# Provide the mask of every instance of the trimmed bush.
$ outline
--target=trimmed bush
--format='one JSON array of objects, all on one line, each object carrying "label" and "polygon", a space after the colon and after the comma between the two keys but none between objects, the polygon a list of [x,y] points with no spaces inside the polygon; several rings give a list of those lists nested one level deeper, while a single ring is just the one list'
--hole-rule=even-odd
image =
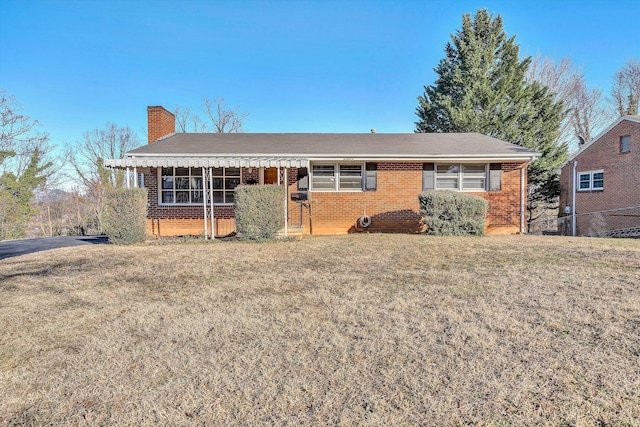
[{"label": "trimmed bush", "polygon": [[426,229],[426,234],[440,236],[483,235],[488,206],[488,202],[481,197],[450,191],[427,191],[419,194],[420,210]]},{"label": "trimmed bush", "polygon": [[130,189],[116,189],[108,190],[105,194],[105,203],[103,211],[103,230],[108,237],[111,243],[123,245],[139,243],[145,241],[146,223],[147,195],[147,190],[143,188],[134,188]]},{"label": "trimmed bush", "polygon": [[285,191],[283,187],[275,185],[250,185],[250,186],[238,186],[235,191],[235,213],[236,229],[238,234],[241,239],[259,241],[275,239],[278,231],[284,227],[284,203]]}]

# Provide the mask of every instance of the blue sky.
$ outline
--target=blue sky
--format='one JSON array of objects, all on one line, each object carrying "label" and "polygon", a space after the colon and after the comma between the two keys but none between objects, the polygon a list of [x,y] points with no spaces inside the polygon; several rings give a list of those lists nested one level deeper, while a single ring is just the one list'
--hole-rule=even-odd
[{"label": "blue sky", "polygon": [[78,141],[84,131],[104,126],[108,120],[140,131],[146,127],[146,105],[198,107],[202,97],[220,97],[249,114],[244,126],[246,132],[367,132],[374,127],[380,132],[413,132],[417,97],[435,78],[434,68],[443,56],[443,49],[453,32],[461,27],[461,15],[484,7],[502,15],[508,35],[515,35],[523,56],[539,53],[559,59],[568,56],[583,69],[589,85],[608,91],[613,74],[630,58],[640,56],[640,34],[637,29],[640,4],[636,1],[448,1],[152,1],[148,0],[29,1],[0,0],[0,87],[16,97],[28,115],[39,120],[57,145]]}]

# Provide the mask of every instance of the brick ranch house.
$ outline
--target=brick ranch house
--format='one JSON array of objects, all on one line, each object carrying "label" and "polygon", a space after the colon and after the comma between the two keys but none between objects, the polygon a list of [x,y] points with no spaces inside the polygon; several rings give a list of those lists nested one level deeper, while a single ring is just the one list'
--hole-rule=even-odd
[{"label": "brick ranch house", "polygon": [[560,218],[560,229],[566,235],[634,235],[640,235],[640,115],[621,117],[569,159],[561,169],[560,180],[560,213],[565,216]]},{"label": "brick ranch house", "polygon": [[283,184],[283,213],[287,218],[287,230],[313,234],[341,234],[358,231],[415,233],[422,230],[418,194],[429,189],[462,191],[485,198],[489,203],[486,231],[490,233],[523,233],[527,190],[527,166],[539,153],[478,133],[424,134],[397,134],[245,133],[223,134],[199,133],[175,133],[175,116],[161,106],[150,106],[148,110],[148,145],[130,151],[121,159],[106,159],[105,166],[133,171],[133,185],[148,188],[148,234],[156,236],[183,235],[211,235],[211,223],[216,237],[234,231],[234,188],[241,184]]}]

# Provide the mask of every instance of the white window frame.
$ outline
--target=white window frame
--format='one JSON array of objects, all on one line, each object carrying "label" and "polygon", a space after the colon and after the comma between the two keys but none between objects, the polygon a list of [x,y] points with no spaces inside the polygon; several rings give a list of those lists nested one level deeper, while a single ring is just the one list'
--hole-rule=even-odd
[{"label": "white window frame", "polygon": [[[309,166],[309,190],[316,192],[360,192],[364,191],[365,173],[365,163],[361,162],[315,162]],[[340,188],[340,166],[360,166],[360,188]],[[314,184],[315,183],[314,168],[317,166],[329,166],[333,167],[333,188],[316,188]]]},{"label": "white window frame", "polygon": [[[434,164],[434,189],[439,190],[444,190],[464,192],[488,192],[487,188],[489,180],[489,163],[447,163],[442,162]],[[469,165],[480,166],[484,166],[484,185],[482,189],[474,188],[464,188],[464,174],[463,170],[464,166],[471,166]],[[457,188],[443,188],[438,186],[439,178],[442,179],[446,176],[450,178],[455,177],[457,180]],[[457,166],[458,170],[456,175],[441,173],[438,172],[438,167],[443,165]]]},{"label": "white window frame", "polygon": [[[203,192],[203,202],[189,203],[168,203],[162,201],[162,192],[167,190],[163,189],[162,172],[163,167],[157,167],[157,192],[158,206],[202,206],[204,202],[204,197],[206,196]],[[200,177],[204,179],[201,175],[202,168],[197,168],[187,167],[189,170],[189,175],[184,177],[189,178],[190,183],[192,177]],[[175,188],[176,179],[175,170],[178,167],[173,167],[169,166],[173,169],[173,176],[174,182],[172,191],[174,195],[174,201],[176,198],[176,191],[180,191]],[[223,172],[222,181],[223,179],[223,187],[226,182],[226,168],[222,168]],[[200,175],[191,175],[191,169],[200,169]],[[240,179],[240,184],[242,184],[242,168],[238,168],[240,172],[239,176],[232,176]],[[233,205],[233,202],[229,203],[214,203],[215,206]],[[221,190],[218,189],[213,191],[223,191],[223,193],[230,190],[223,189]],[[183,190],[191,192],[198,190],[189,188],[189,190]],[[215,174],[214,178],[219,178],[221,177]],[[206,185],[208,189],[209,184],[207,181]]]},{"label": "white window frame", "polygon": [[[602,170],[585,171],[577,173],[578,177],[577,178],[577,191],[599,191],[604,190],[604,170],[600,169]],[[590,186],[587,188],[582,188],[581,185],[583,176],[588,176],[589,178],[588,182]],[[602,187],[594,187],[594,181],[602,181]],[[602,179],[595,180],[594,175],[599,173],[603,174],[602,175]]]}]

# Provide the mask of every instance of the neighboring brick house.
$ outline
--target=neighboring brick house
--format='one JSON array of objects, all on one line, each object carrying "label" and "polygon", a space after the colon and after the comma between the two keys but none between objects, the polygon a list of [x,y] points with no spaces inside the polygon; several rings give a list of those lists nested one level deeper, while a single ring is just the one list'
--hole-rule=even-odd
[{"label": "neighboring brick house", "polygon": [[574,233],[573,224],[575,219],[575,235],[625,235],[622,230],[626,230],[627,235],[636,228],[640,228],[640,116],[623,116],[612,124],[602,133],[574,154],[561,169],[560,180],[560,192],[561,232],[570,235]]},{"label": "neighboring brick house", "polygon": [[[175,117],[162,107],[148,107],[149,144],[126,153],[125,159],[106,159],[105,166],[135,171],[134,185],[143,185],[149,191],[148,232],[153,235],[211,234],[210,225],[214,223],[215,235],[224,235],[234,230],[234,188],[241,184],[287,184],[283,196],[283,217],[286,211],[288,229],[302,229],[305,234],[341,234],[366,230],[374,232],[419,232],[422,228],[417,196],[425,189],[448,189],[477,195],[489,201],[489,209],[486,228],[487,233],[514,233],[523,231],[527,189],[526,184],[527,164],[539,156],[536,152],[477,133],[439,134],[390,134],[246,133],[224,134],[200,133],[175,133]],[[294,200],[301,196],[305,203]]]}]

